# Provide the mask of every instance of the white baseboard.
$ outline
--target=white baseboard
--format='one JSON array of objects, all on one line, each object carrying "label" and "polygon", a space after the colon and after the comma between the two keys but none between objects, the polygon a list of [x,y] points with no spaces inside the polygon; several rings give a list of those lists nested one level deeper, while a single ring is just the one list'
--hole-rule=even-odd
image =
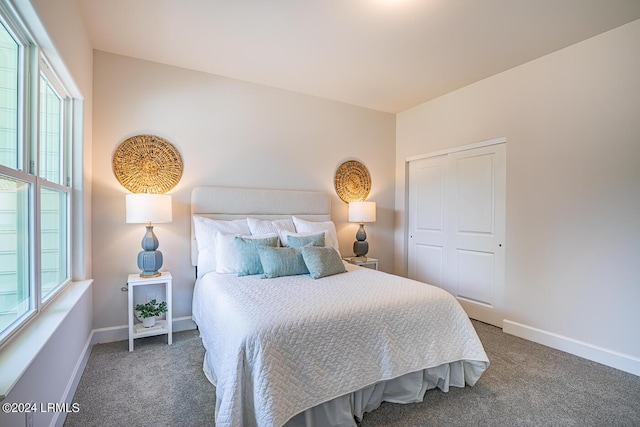
[{"label": "white baseboard", "polygon": [[197,326],[190,316],[185,316],[187,317],[182,317],[173,319],[173,332],[179,332],[189,330],[193,330],[197,328]]},{"label": "white baseboard", "polygon": [[128,328],[127,324],[122,326],[118,326],[94,329],[92,332],[92,346],[96,344],[127,340],[128,338]]},{"label": "white baseboard", "polygon": [[632,356],[614,351],[543,330],[508,320],[504,318],[503,323],[503,332],[544,345],[608,366],[639,376],[640,376],[640,359]]},{"label": "white baseboard", "polygon": [[[106,343],[118,341],[128,340],[128,326],[126,325],[95,329],[91,332],[93,338],[91,344]],[[196,329],[196,325],[190,316],[173,318],[173,332],[177,332]]]}]

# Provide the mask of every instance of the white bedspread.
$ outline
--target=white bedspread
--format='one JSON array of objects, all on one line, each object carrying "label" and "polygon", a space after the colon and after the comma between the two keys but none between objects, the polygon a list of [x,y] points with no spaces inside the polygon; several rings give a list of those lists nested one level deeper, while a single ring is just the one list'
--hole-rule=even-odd
[{"label": "white bedspread", "polygon": [[264,280],[257,276],[240,277],[210,273],[198,280],[194,292],[193,317],[200,329],[216,388],[216,426],[280,426],[296,414],[319,404],[378,382],[416,371],[457,361],[465,361],[463,384],[473,385],[490,363],[470,321],[456,299],[439,288],[404,278],[346,264],[347,273],[314,280],[307,275]]}]

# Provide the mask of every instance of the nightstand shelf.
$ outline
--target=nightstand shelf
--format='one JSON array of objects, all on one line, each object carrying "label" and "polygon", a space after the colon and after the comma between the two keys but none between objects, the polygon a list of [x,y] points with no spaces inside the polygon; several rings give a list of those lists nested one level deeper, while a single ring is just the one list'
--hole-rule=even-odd
[{"label": "nightstand shelf", "polygon": [[[172,276],[170,272],[162,272],[160,276],[151,278],[143,278],[136,274],[130,274],[127,281],[128,289],[128,320],[129,342],[129,351],[133,351],[134,347],[134,339],[166,334],[168,345],[172,344]],[[146,328],[140,323],[136,322],[134,311],[134,296],[135,288],[145,286],[151,287],[164,284],[167,306],[166,318],[162,320],[156,320],[156,324],[152,327]]]},{"label": "nightstand shelf", "polygon": [[134,323],[134,327],[133,336],[134,339],[168,333],[167,320],[157,320],[154,326],[149,328],[145,327],[142,323]]},{"label": "nightstand shelf", "polygon": [[342,259],[351,264],[357,265],[363,267],[378,270],[378,259],[374,258],[360,257],[346,257]]}]

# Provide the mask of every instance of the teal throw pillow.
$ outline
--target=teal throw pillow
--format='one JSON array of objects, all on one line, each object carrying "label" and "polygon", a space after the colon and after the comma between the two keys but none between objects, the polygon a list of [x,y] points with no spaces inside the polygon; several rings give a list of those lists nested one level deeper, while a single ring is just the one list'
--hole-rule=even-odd
[{"label": "teal throw pillow", "polygon": [[312,278],[316,279],[332,275],[346,272],[343,262],[338,252],[332,247],[303,246],[305,247],[300,248],[303,258]]},{"label": "teal throw pillow", "polygon": [[259,256],[264,271],[263,278],[272,278],[305,274],[309,273],[301,253],[300,248],[272,247],[263,246],[259,248]]},{"label": "teal throw pillow", "polygon": [[263,270],[258,250],[260,247],[265,246],[273,247],[277,246],[278,237],[274,235],[273,237],[260,238],[236,237],[234,241],[238,257],[238,276],[254,275],[259,274],[263,274]]},{"label": "teal throw pillow", "polygon": [[289,246],[293,248],[298,247],[306,246],[310,244],[316,246],[325,247],[325,234],[323,231],[322,233],[300,236],[292,235],[288,235],[287,239]]}]

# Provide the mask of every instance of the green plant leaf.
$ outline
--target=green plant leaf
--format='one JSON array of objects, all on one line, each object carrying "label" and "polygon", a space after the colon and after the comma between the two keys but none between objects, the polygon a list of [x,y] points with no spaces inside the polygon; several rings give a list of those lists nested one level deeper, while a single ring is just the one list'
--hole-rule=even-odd
[{"label": "green plant leaf", "polygon": [[166,301],[159,303],[155,299],[143,304],[137,304],[134,308],[138,313],[139,311],[139,316],[143,318],[155,317],[167,312],[167,305]]}]

